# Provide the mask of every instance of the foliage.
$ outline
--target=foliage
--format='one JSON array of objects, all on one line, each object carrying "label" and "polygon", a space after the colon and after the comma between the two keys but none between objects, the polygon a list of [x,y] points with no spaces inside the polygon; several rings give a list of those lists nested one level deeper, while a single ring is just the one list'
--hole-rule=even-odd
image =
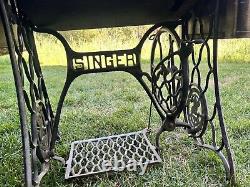
[{"label": "foliage", "polygon": [[[135,26],[133,27],[121,27],[115,28],[93,29],[85,30],[69,31],[65,31],[61,32],[66,39],[74,50],[82,52],[89,51],[111,50],[122,49],[128,49],[137,45],[140,39],[146,31],[150,26]],[[220,63],[228,62],[229,63],[250,63],[250,39],[225,39],[219,41],[218,59]],[[66,65],[66,59],[62,44],[52,36],[45,34],[36,34],[36,39],[41,60],[41,64],[46,65]],[[151,49],[151,46],[148,41],[143,49],[143,53],[142,58],[148,59],[148,55]]]}]

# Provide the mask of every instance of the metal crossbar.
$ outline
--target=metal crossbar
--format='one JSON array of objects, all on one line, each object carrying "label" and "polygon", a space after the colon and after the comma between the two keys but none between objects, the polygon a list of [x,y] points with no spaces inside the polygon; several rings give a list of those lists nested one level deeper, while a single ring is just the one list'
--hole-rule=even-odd
[{"label": "metal crossbar", "polygon": [[65,177],[66,179],[94,174],[101,173],[109,171],[121,171],[125,169],[134,168],[135,171],[142,165],[144,169],[149,164],[157,163],[161,162],[161,158],[156,151],[154,146],[152,145],[147,137],[147,129],[136,132],[105,137],[94,139],[84,140],[72,142],[71,147],[70,155],[67,164],[66,172]]}]

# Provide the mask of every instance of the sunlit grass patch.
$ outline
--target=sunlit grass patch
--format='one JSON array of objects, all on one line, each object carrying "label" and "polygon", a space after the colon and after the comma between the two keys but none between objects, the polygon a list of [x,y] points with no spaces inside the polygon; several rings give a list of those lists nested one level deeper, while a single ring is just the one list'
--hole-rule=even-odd
[{"label": "sunlit grass patch", "polygon": [[[62,139],[57,145],[56,153],[68,159],[70,143],[75,140],[79,140],[135,131],[142,129],[147,127],[150,101],[138,82],[128,73],[106,73],[85,75],[78,78],[73,84],[65,101],[60,126],[60,132]],[[166,132],[162,135],[161,140],[162,149],[161,156],[164,161],[162,164],[150,167],[143,176],[133,173],[128,172],[116,173],[112,175],[101,175],[94,177],[80,178],[76,180],[66,182],[64,179],[64,169],[60,163],[53,161],[50,172],[46,176],[43,181],[42,186],[125,186],[142,186],[146,184],[149,186],[158,186],[162,184],[166,186],[207,186],[211,185],[218,186],[225,185],[224,180],[224,170],[218,157],[211,152],[197,148],[184,131],[178,131],[172,132]],[[250,121],[249,114],[250,103],[248,102],[250,93],[250,83],[249,64],[245,63],[219,63],[219,73],[224,114],[230,140],[235,157],[236,163],[237,181],[242,186],[249,186],[249,155]],[[0,186],[18,186],[22,185],[23,173],[20,127],[19,126],[19,119],[16,101],[15,91],[10,63],[7,58],[0,58],[0,92],[0,143],[1,147],[0,152]],[[54,111],[64,82],[66,67],[56,66],[43,66],[44,74]],[[160,122],[159,118],[155,111],[153,113],[152,126],[153,130],[160,126]],[[144,63],[143,68],[148,69],[150,64]],[[154,143],[154,131],[151,137],[152,142]],[[207,97],[211,96],[212,92],[211,90]]]},{"label": "sunlit grass patch", "polygon": [[[56,153],[68,159],[69,146],[72,141],[135,131],[147,127],[150,101],[141,87],[128,73],[101,73],[81,76],[73,84],[65,101],[60,126],[60,132],[63,140],[57,144]],[[64,168],[58,163],[53,160],[51,169],[44,179],[42,186],[141,186],[157,186],[161,185],[170,186],[224,186],[224,172],[221,162],[215,154],[205,150],[201,150],[193,145],[193,141],[183,131],[170,133],[166,132],[161,138],[162,146],[162,157],[165,163],[150,168],[145,175],[140,176],[135,173],[124,172],[120,174],[96,176],[95,178],[82,178],[68,182],[64,181]],[[242,186],[250,186],[249,165],[250,114],[249,110],[250,91],[249,56],[250,43],[249,39],[236,39],[232,40],[220,40],[218,52],[219,56],[219,74],[224,114],[230,140],[235,157],[238,183]],[[11,67],[8,56],[0,57],[0,148],[0,186],[21,186],[23,177],[22,172],[22,162],[21,139],[15,91]],[[91,51],[123,49],[134,47],[138,42],[143,32],[143,27],[141,31],[123,30],[98,30],[67,34],[63,33],[69,41],[72,48],[78,51]],[[62,45],[50,35],[37,36],[37,45],[46,82],[54,111],[63,85],[66,72],[66,56]],[[160,126],[160,120],[154,110],[152,124],[154,130]],[[208,91],[208,100],[212,102],[213,84],[212,81]],[[148,55],[143,61],[142,68],[149,70]],[[151,48],[149,44],[144,49],[144,54],[149,55]],[[154,143],[154,133],[151,138]],[[203,58],[202,65],[205,62]]]},{"label": "sunlit grass patch", "polygon": [[[110,50],[125,49],[129,49],[135,47],[138,43],[143,35],[150,26],[138,26],[134,27],[124,27],[101,29],[96,29],[73,31],[65,31],[60,33],[66,38],[72,49],[79,52],[98,51]],[[240,63],[250,63],[250,39],[220,39],[218,47],[218,61],[221,63]],[[36,33],[36,41],[38,48],[40,60],[42,65],[61,65],[66,66],[66,56],[62,43],[54,37],[50,35]],[[148,61],[151,49],[151,44],[148,40],[142,50],[142,60],[145,59]]]}]

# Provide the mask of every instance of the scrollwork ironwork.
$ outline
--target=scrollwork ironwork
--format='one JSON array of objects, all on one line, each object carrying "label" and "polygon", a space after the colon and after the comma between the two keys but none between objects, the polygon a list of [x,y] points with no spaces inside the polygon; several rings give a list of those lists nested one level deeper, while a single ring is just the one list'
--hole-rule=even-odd
[{"label": "scrollwork ironwork", "polygon": [[[27,186],[35,185],[39,185],[40,181],[49,169],[49,161],[52,155],[50,151],[51,134],[54,118],[53,113],[48,95],[37,54],[33,32],[31,28],[25,24],[22,16],[18,11],[15,1],[11,1],[11,13],[6,11],[6,7],[9,11],[9,5],[5,4],[5,2],[1,1],[1,10],[5,11],[2,16],[10,52],[13,71],[16,85],[20,113],[23,147],[24,152],[25,174],[25,181]],[[15,24],[17,25],[17,29],[13,29]]]},{"label": "scrollwork ironwork", "polygon": [[[177,21],[160,23],[153,26],[146,32],[137,46],[131,49],[125,50],[90,52],[81,53],[73,51],[61,34],[55,31],[27,24],[22,14],[18,12],[15,0],[11,1],[12,9],[11,15],[6,9],[7,5],[4,0],[0,0],[1,6],[1,17],[4,24],[16,87],[21,124],[25,171],[25,181],[27,186],[35,185],[39,185],[42,178],[48,170],[50,157],[53,157],[55,144],[57,138],[61,111],[68,90],[71,84],[78,76],[88,73],[94,73],[112,71],[124,71],[133,75],[139,82],[147,93],[155,107],[162,120],[162,124],[156,136],[156,145],[159,149],[159,137],[161,133],[167,130],[174,130],[175,127],[184,127],[188,132],[196,141],[199,146],[213,150],[222,159],[227,175],[228,179],[234,180],[234,167],[232,155],[225,128],[221,107],[218,81],[217,62],[217,53],[218,5],[210,17],[210,21],[205,23],[209,26],[208,33],[205,34],[203,17],[196,15],[190,18],[190,16]],[[63,90],[60,97],[55,117],[53,114],[37,54],[33,31],[46,33],[54,35],[64,46],[67,56],[68,63],[67,76]],[[158,31],[153,36],[153,41],[151,55],[151,70],[150,74],[142,71],[140,62],[142,46],[154,31]],[[214,88],[215,103],[211,115],[209,115],[209,111],[207,106],[206,95],[209,85],[209,80],[213,80]],[[206,51],[206,59],[208,71],[205,77],[205,86],[202,86],[202,79],[200,67],[204,51]],[[221,139],[217,142],[215,122],[217,116],[221,132]],[[211,131],[212,144],[208,144],[204,138]],[[181,39],[175,29],[182,24],[182,37]],[[143,77],[147,78],[151,84],[152,91],[144,81]],[[17,24],[17,40],[14,34],[13,24]],[[185,120],[181,121],[178,116],[184,111]],[[191,53],[192,68],[188,63],[188,59]],[[209,40],[213,40],[213,49],[211,52]],[[26,49],[29,58],[27,59],[23,56]],[[198,47],[198,57],[196,60],[195,51]],[[191,27],[191,32],[189,27],[190,20],[193,20]],[[227,152],[225,157],[222,151],[224,148]],[[27,113],[29,113],[29,120],[27,123]],[[112,60],[116,60],[115,65]]]},{"label": "scrollwork ironwork", "polygon": [[[184,39],[193,43],[194,45],[194,50],[191,57],[192,66],[190,76],[189,94],[187,100],[185,110],[184,109],[185,122],[191,125],[191,129],[187,130],[195,140],[197,145],[213,151],[221,158],[226,172],[226,177],[233,185],[235,182],[235,177],[234,164],[225,126],[221,106],[218,77],[217,62],[218,22],[219,1],[216,1],[214,10],[210,14],[205,17],[199,15],[195,15],[184,25],[183,29],[185,34]],[[211,104],[206,101],[206,97],[209,87],[214,91],[214,105],[209,108],[207,104]],[[206,62],[207,74],[202,76],[202,61]],[[195,53],[198,49],[198,58]],[[191,23],[191,27],[187,26]],[[219,124],[219,128],[215,126]]]},{"label": "scrollwork ironwork", "polygon": [[198,134],[203,130],[205,130],[208,122],[207,121],[207,104],[205,96],[202,92],[200,87],[196,84],[191,84],[189,89],[189,93],[187,98],[186,105],[184,109],[184,114],[185,120],[189,125],[190,123],[191,128],[189,129],[189,133],[194,136],[197,134]]},{"label": "scrollwork ironwork", "polygon": [[176,116],[176,112],[177,112],[181,101],[181,97],[183,97],[182,90],[183,81],[183,77],[182,64],[176,61],[180,60],[175,58],[179,58],[180,40],[179,36],[174,30],[170,30],[164,27],[159,29],[159,31],[155,34],[152,46],[151,55],[151,66],[152,88],[152,92],[157,102],[163,111],[168,115],[172,115]]}]

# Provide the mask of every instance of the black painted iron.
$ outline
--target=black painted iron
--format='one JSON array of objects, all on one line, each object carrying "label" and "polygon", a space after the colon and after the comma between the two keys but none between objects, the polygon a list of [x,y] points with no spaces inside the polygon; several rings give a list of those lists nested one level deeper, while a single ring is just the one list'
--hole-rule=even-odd
[{"label": "black painted iron", "polygon": [[[22,137],[24,159],[25,181],[26,186],[38,185],[43,177],[47,172],[49,168],[49,164],[48,163],[51,157],[49,151],[49,144],[51,140],[51,132],[53,124],[53,114],[46,89],[37,54],[32,30],[28,27],[24,26],[17,11],[14,6],[10,7],[3,1],[1,1],[1,17],[3,22],[10,55],[15,82],[17,94],[20,117]],[[15,37],[13,27],[14,20],[18,24],[17,32],[17,40]],[[28,79],[28,84],[29,90],[25,91],[24,79]],[[23,51],[27,49],[28,55],[28,61],[23,56]],[[8,14],[9,8],[12,8],[12,14]]]},{"label": "black painted iron", "polygon": [[[23,147],[25,182],[26,186],[37,186],[49,169],[49,162],[54,157],[58,160],[64,160],[55,155],[55,146],[59,136],[58,132],[61,112],[65,98],[72,82],[80,75],[91,73],[118,71],[128,72],[135,77],[145,90],[162,120],[162,124],[156,135],[156,147],[159,151],[159,142],[161,133],[165,131],[171,131],[178,127],[186,129],[188,134],[194,139],[198,146],[212,150],[222,159],[225,169],[227,179],[233,183],[235,182],[235,175],[233,159],[224,123],[220,100],[218,80],[217,59],[218,21],[219,1],[215,1],[213,10],[206,15],[193,14],[186,14],[181,19],[157,23],[148,30],[135,48],[124,50],[89,52],[76,52],[72,50],[63,36],[54,30],[39,27],[33,24],[20,12],[14,0],[8,2],[0,0],[2,21],[4,26],[16,88],[20,117]],[[55,117],[51,107],[39,61],[33,34],[35,32],[47,33],[54,36],[63,44],[67,58],[67,77],[56,110]],[[140,62],[143,44],[148,39],[153,40],[151,55],[150,73],[142,71]],[[211,74],[213,77],[215,102],[211,116],[209,116],[206,95]],[[206,84],[202,88],[200,70],[201,58],[204,50],[206,50],[206,59],[209,70],[206,76]],[[220,144],[216,141],[215,123],[213,119],[218,116],[221,137]],[[204,139],[207,132],[212,132],[212,144],[207,144]],[[199,56],[196,60],[194,46],[199,46]],[[203,22],[209,25],[209,32],[205,34]],[[28,61],[22,56],[25,49],[28,53]],[[176,32],[177,25],[182,27],[181,35]],[[17,38],[16,40],[13,27],[16,23],[17,27]],[[28,79],[28,90],[25,89],[25,79]],[[144,77],[151,83],[151,87],[146,84]],[[212,38],[212,52],[208,42]],[[184,121],[179,117],[184,113]],[[225,148],[226,156],[222,152]],[[207,131],[209,126],[212,131]],[[191,58],[192,64],[188,62]]]},{"label": "black painted iron", "polygon": [[[209,31],[205,36],[204,31],[204,20],[197,16],[192,18],[193,26],[191,33],[191,36],[186,34],[185,38],[190,41],[194,40],[195,41],[194,37],[198,34],[200,39],[198,42],[194,42],[194,44],[199,46],[198,57],[196,59],[194,51],[192,54],[192,59],[193,67],[191,73],[191,78],[189,88],[189,95],[184,114],[187,123],[191,125],[189,132],[196,142],[198,146],[206,148],[211,150],[215,152],[221,159],[223,163],[226,173],[227,179],[231,181],[231,184],[235,184],[235,171],[231,148],[228,139],[227,133],[225,127],[223,115],[221,106],[219,86],[218,75],[217,60],[218,38],[219,18],[218,20],[219,10],[219,1],[217,1],[215,7],[214,11],[208,16],[209,24]],[[205,96],[209,85],[209,81],[213,81],[214,87],[214,95],[215,103],[210,117],[207,111],[206,97]],[[209,70],[205,78],[205,84],[203,88],[202,85],[200,67],[202,59],[202,56],[205,52],[206,50],[206,54],[205,59],[207,63],[208,70]],[[208,125],[212,129],[210,130],[212,142],[211,143],[205,142],[205,133],[208,133]],[[221,137],[217,141],[216,126],[216,117],[218,118],[219,128],[221,133]],[[210,49],[209,42],[210,38],[212,41],[212,52]],[[225,156],[222,151],[225,150]],[[190,107],[192,107],[191,112]]]}]

